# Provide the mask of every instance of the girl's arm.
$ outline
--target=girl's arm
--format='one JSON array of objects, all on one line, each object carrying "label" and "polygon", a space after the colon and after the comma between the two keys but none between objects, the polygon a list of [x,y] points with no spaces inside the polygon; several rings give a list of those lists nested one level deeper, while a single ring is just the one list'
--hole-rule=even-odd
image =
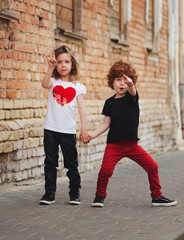
[{"label": "girl's arm", "polygon": [[49,67],[42,81],[42,87],[47,89],[51,87],[52,87],[52,81],[50,80],[52,75],[53,69]]},{"label": "girl's arm", "polygon": [[47,71],[42,81],[42,87],[47,89],[51,87],[52,85],[52,81],[50,80],[52,75],[53,71],[55,68],[57,64],[57,62],[55,58],[55,54],[53,50],[52,55],[52,59],[49,59],[47,56],[47,61],[49,66]]},{"label": "girl's arm", "polygon": [[81,95],[77,96],[78,109],[81,123],[81,127],[80,138],[82,141],[86,143],[89,142],[90,137],[88,133],[87,134],[86,125],[86,115],[84,101],[84,97],[81,93]]},{"label": "girl's arm", "polygon": [[136,89],[134,84],[131,78],[127,77],[125,74],[123,75],[124,81],[127,85],[128,87],[127,86],[127,91],[133,96],[137,95],[136,94]]},{"label": "girl's arm", "polygon": [[109,127],[111,122],[111,118],[109,116],[105,116],[104,119],[103,123],[95,130],[90,134],[90,138],[91,136],[90,140],[95,138],[106,131]]}]

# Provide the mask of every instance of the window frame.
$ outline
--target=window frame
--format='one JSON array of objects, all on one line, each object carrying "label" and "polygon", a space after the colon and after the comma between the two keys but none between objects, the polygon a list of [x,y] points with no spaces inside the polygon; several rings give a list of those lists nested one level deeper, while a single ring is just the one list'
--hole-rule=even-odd
[{"label": "window frame", "polygon": [[[79,40],[83,40],[88,38],[84,36],[83,36],[80,31],[81,31],[81,27],[80,29],[81,23],[81,12],[80,14],[81,8],[81,0],[72,0],[72,5],[73,5],[72,9],[73,13],[72,18],[72,30],[69,30],[64,28],[60,26],[58,26],[57,21],[57,14],[56,17],[56,32],[60,34],[62,34],[69,37],[75,38]],[[57,0],[56,1],[56,8],[57,6]]]},{"label": "window frame", "polygon": [[14,20],[19,22],[19,19],[15,16],[11,14],[7,13],[9,12],[3,11],[2,1],[4,0],[0,0],[0,20],[5,19],[3,20],[13,21]]},{"label": "window frame", "polygon": [[[112,35],[111,36],[111,41],[112,41],[125,46],[129,46],[129,43],[127,37],[127,25],[131,18],[131,9],[132,3],[131,5],[131,0],[119,0],[119,33],[119,37],[112,37]],[[113,9],[113,2],[114,1],[110,0],[109,4],[111,9],[112,7]],[[112,34],[113,34],[111,28],[110,30],[110,34]]]},{"label": "window frame", "polygon": [[[162,4],[163,4],[162,0],[153,0],[152,13],[152,20],[153,24],[152,31],[152,42],[151,47],[147,41],[147,38],[146,41],[145,46],[148,53],[149,54],[157,54],[159,50],[159,34],[162,24]],[[146,9],[145,13],[146,25],[146,33],[147,31],[147,24],[149,24],[149,1],[151,0],[146,0]]]}]

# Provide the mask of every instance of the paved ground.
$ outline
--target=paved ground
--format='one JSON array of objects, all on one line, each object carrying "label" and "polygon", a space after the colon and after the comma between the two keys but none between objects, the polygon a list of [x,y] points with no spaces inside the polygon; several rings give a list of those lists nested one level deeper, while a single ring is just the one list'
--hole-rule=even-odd
[{"label": "paved ground", "polygon": [[117,166],[108,186],[108,195],[103,209],[91,208],[91,202],[93,201],[98,170],[93,171],[81,174],[82,180],[82,184],[81,195],[82,201],[80,206],[70,206],[68,203],[68,178],[58,179],[58,187],[56,197],[56,203],[50,206],[39,205],[38,202],[43,193],[43,182],[28,185],[10,186],[1,187],[0,200],[0,240],[28,240],[79,240],[109,240],[183,240],[184,237],[184,151],[169,153],[159,156],[153,156],[159,165],[160,182],[162,186],[163,194],[178,201],[178,205],[174,207],[150,207],[151,202],[147,177],[146,173],[135,163],[129,160]]}]

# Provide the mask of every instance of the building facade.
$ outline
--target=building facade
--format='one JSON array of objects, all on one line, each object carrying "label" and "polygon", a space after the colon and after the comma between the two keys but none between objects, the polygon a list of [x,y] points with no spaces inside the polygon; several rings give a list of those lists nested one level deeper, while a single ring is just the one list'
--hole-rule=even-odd
[{"label": "building facade", "polygon": [[[182,84],[181,75],[182,69],[181,65],[182,55],[178,58],[180,46],[178,42],[180,29],[177,25],[180,19],[179,8],[180,1],[168,0],[46,0],[39,1],[35,0],[0,0],[0,7],[0,135],[0,184],[8,182],[17,182],[30,179],[39,179],[43,177],[44,156],[43,143],[43,126],[47,103],[47,91],[41,87],[41,81],[47,69],[47,63],[46,56],[50,56],[53,49],[62,45],[67,45],[74,50],[80,66],[80,81],[86,86],[87,90],[85,101],[87,116],[87,127],[89,132],[98,126],[103,119],[101,112],[105,99],[112,95],[113,91],[107,87],[106,75],[110,66],[115,60],[120,58],[129,63],[136,69],[138,76],[137,88],[140,96],[140,123],[139,128],[140,144],[151,154],[158,154],[168,151],[172,151],[183,145],[182,128],[183,123],[182,116]],[[100,166],[106,142],[106,132],[104,134],[93,140],[89,144],[85,145],[78,140],[77,144],[79,157],[79,165],[80,173]],[[60,164],[58,170],[59,176],[63,176],[65,172],[62,161],[62,153],[60,153]],[[77,117],[77,137],[80,130],[79,117]]]}]

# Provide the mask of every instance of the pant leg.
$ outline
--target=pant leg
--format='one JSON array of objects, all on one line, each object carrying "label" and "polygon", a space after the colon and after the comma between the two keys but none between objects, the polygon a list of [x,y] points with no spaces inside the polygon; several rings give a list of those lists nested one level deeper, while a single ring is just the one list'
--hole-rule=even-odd
[{"label": "pant leg", "polygon": [[44,129],[44,147],[45,155],[46,155],[44,163],[45,163],[44,171],[45,175],[45,190],[54,191],[55,193],[56,189],[57,173],[58,161],[59,153],[58,155],[59,149],[59,143],[57,139],[57,133],[55,132]]},{"label": "pant leg", "polygon": [[109,179],[112,175],[115,167],[118,162],[119,161],[124,157],[123,150],[123,149],[116,144],[108,143],[110,144],[107,144],[104,155],[103,160],[100,171],[99,171],[97,183],[96,196],[106,197],[107,193],[106,191],[109,180]]},{"label": "pant leg", "polygon": [[67,175],[69,179],[69,185],[70,191],[77,192],[80,187],[81,189],[81,180],[80,175],[78,169],[78,155],[76,147],[76,135],[74,134],[63,134],[64,133],[60,134],[60,136],[62,139],[61,144],[60,144],[63,155],[64,161],[64,167],[68,169],[67,174]]},{"label": "pant leg", "polygon": [[139,146],[137,142],[136,141],[133,143],[131,142],[127,147],[127,151],[126,156],[136,162],[147,172],[150,186],[151,196],[153,198],[158,198],[161,196],[162,192],[161,193],[161,188],[159,180],[158,169],[158,165],[148,153],[140,146]]}]

